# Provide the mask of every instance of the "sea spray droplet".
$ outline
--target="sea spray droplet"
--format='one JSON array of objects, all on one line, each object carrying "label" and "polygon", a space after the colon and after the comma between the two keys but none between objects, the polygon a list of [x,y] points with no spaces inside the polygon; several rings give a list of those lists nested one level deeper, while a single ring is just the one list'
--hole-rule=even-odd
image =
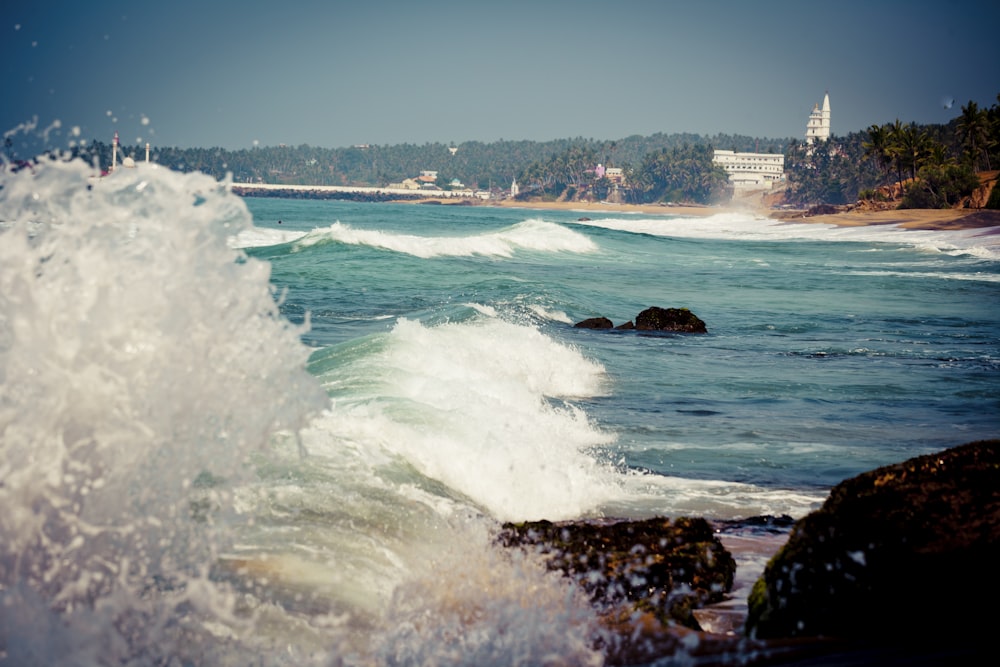
[{"label": "sea spray droplet", "polygon": [[[218,550],[228,542],[229,493],[248,474],[247,456],[266,447],[275,429],[295,429],[326,404],[325,394],[303,368],[308,352],[299,341],[299,331],[277,315],[266,264],[244,258],[226,246],[231,224],[250,225],[247,209],[221,185],[202,175],[180,175],[164,169],[124,171],[101,180],[82,162],[45,162],[30,170],[0,175],[0,314],[0,388],[3,482],[0,486],[0,564],[0,607],[20,610],[3,621],[19,639],[18,649],[46,657],[45,664],[57,664],[71,655],[92,663],[127,662],[129,655],[180,656],[199,649],[179,642],[173,626],[194,614],[190,603],[203,610],[227,608],[227,593],[201,580]],[[134,622],[148,629],[140,633],[129,629]]]}]

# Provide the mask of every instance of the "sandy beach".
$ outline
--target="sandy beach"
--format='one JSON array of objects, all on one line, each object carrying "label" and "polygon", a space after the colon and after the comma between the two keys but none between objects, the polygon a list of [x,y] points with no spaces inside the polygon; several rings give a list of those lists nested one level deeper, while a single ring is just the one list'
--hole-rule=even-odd
[{"label": "sandy beach", "polygon": [[779,219],[794,220],[798,222],[811,222],[849,226],[861,226],[894,224],[909,229],[938,230],[952,230],[990,228],[1000,228],[1000,210],[950,209],[904,209],[884,211],[855,211],[807,217],[787,217],[779,213],[767,216]]},{"label": "sandy beach", "polygon": [[[877,211],[864,211],[856,210],[831,214],[807,216],[804,211],[757,208],[717,206],[680,206],[653,204],[617,204],[605,202],[527,202],[511,200],[504,200],[480,205],[533,210],[562,210],[579,212],[582,217],[589,217],[595,214],[619,213],[672,216],[708,216],[730,212],[749,213],[765,218],[800,223],[816,223],[843,226],[896,225],[909,229],[932,230],[948,230],[997,228],[996,233],[1000,233],[1000,210],[974,209],[908,209]],[[455,201],[428,199],[421,203],[435,202],[447,205],[455,205]]]}]

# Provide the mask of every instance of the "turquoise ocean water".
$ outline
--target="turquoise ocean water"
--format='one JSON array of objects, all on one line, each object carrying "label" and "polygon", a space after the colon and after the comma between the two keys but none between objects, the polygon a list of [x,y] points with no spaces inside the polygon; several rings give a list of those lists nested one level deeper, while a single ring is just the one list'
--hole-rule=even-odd
[{"label": "turquoise ocean water", "polygon": [[[305,234],[292,242],[247,248],[249,255],[271,261],[274,283],[289,291],[281,310],[295,321],[310,311],[312,330],[304,339],[321,349],[314,358],[324,382],[340,385],[345,368],[363,367],[387,383],[399,379],[455,392],[437,408],[478,420],[481,444],[465,443],[458,447],[522,447],[527,460],[571,438],[542,432],[524,415],[524,435],[488,429],[476,409],[506,422],[503,381],[537,393],[540,414],[570,404],[589,436],[570,448],[621,471],[751,485],[763,495],[759,505],[743,494],[733,503],[713,491],[702,506],[653,502],[651,511],[699,511],[715,516],[802,511],[798,498],[779,500],[782,489],[820,497],[828,487],[863,470],[997,433],[1000,312],[997,237],[877,228],[833,229],[827,225],[781,224],[748,214],[721,213],[702,219],[588,213],[509,209],[248,199],[260,235],[247,245],[272,244],[277,230]],[[588,317],[607,316],[620,325],[650,305],[689,308],[709,324],[707,337],[579,330],[570,325]],[[385,357],[356,352],[369,346],[410,355],[407,367],[374,364]],[[347,390],[335,396],[349,403],[390,400]],[[551,516],[551,510],[542,506],[511,513],[516,518]],[[560,384],[549,393],[541,384],[557,373]],[[413,345],[422,346],[429,363],[422,365]],[[553,346],[570,358],[554,363]],[[594,510],[584,502],[573,514]]]},{"label": "turquoise ocean water", "polygon": [[[832,484],[875,467],[998,434],[1000,409],[1000,239],[995,229],[947,232],[779,223],[754,214],[725,212],[694,218],[628,214],[496,208],[237,198],[206,177],[145,168],[96,181],[84,166],[53,164],[32,173],[5,174],[0,195],[0,430],[4,452],[0,498],[9,510],[0,522],[0,659],[20,664],[318,664],[469,664],[601,664],[594,647],[595,620],[578,591],[531,560],[495,549],[491,532],[505,520],[698,515],[721,520],[768,514],[800,517],[821,503]],[[622,324],[649,306],[688,307],[707,323],[706,336],[576,329],[572,323],[600,315]]]}]

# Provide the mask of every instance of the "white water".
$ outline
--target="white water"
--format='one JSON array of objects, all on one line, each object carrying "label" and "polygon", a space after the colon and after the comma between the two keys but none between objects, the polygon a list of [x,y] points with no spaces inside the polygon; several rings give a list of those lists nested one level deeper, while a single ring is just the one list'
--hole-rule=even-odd
[{"label": "white water", "polygon": [[351,245],[364,245],[406,254],[421,258],[464,256],[511,257],[517,248],[543,251],[584,253],[596,251],[596,245],[584,235],[556,224],[537,220],[527,220],[504,230],[481,235],[448,237],[424,236],[358,229],[339,222],[306,233],[277,230],[256,230],[242,232],[233,243],[239,247],[252,247],[293,241],[299,249],[323,243],[336,242]]},{"label": "white water", "polygon": [[[560,400],[598,395],[602,391],[603,368],[530,328],[491,318],[480,318],[470,322],[429,327],[402,319],[383,342],[383,351],[336,364],[331,374],[319,376],[333,396],[338,415],[336,438],[373,443],[411,462],[421,473],[463,494],[499,520],[567,519],[591,512],[611,497],[619,495],[613,471],[588,454],[588,449],[614,440],[591,424],[583,412]],[[351,347],[326,354],[347,354]]]},{"label": "white water", "polygon": [[[592,648],[596,621],[577,590],[532,560],[494,549],[491,536],[498,520],[600,516],[803,514],[822,498],[815,494],[729,482],[639,474],[611,457],[615,440],[586,414],[616,386],[603,364],[495,306],[458,301],[427,321],[400,318],[391,329],[317,351],[307,349],[277,310],[267,265],[232,248],[294,242],[361,244],[419,257],[467,256],[506,257],[520,250],[589,254],[597,247],[569,224],[528,220],[490,233],[437,237],[353,230],[339,223],[311,234],[254,228],[244,202],[207,177],[140,168],[99,180],[82,164],[45,163],[34,172],[4,173],[0,193],[0,586],[0,662],[43,665],[150,664],[509,664],[519,657],[531,664],[600,664]],[[664,234],[719,234],[726,238],[771,234],[771,225],[758,219],[710,224],[674,220]],[[972,235],[913,237],[934,253],[989,247]],[[562,309],[531,305],[530,313],[546,322],[570,322]],[[650,234],[656,221],[614,221],[625,231]],[[659,446],[683,452],[686,445],[665,437]]]},{"label": "white water", "polygon": [[841,226],[819,223],[794,223],[771,220],[765,217],[749,213],[726,212],[704,217],[678,218],[610,218],[579,221],[578,224],[629,232],[678,238],[693,238],[746,241],[776,239],[793,239],[901,244],[914,246],[923,250],[954,255],[970,255],[995,261],[1000,255],[1000,237],[978,229],[962,230],[911,230],[894,224],[871,226]]},{"label": "white water", "polygon": [[[387,351],[400,375],[380,380],[400,385],[391,410],[361,400],[341,407],[304,368],[309,351],[299,340],[301,332],[278,315],[266,265],[228,247],[231,239],[252,227],[244,203],[209,178],[154,169],[124,170],[100,180],[83,164],[46,163],[31,171],[3,174],[0,192],[0,614],[0,663],[16,665],[291,664],[507,664],[514,658],[534,664],[601,664],[593,647],[594,615],[577,590],[533,561],[494,549],[489,532],[494,523],[461,496],[464,492],[499,514],[518,515],[528,504],[501,488],[519,475],[522,493],[539,485],[534,502],[564,502],[546,486],[546,476],[579,475],[582,483],[564,513],[578,509],[603,470],[579,448],[605,438],[579,413],[541,398],[576,393],[577,381],[564,373],[585,371],[584,392],[599,392],[600,368],[528,329],[486,320],[486,339],[471,337],[470,358],[487,338],[495,352],[455,385],[462,392],[482,381],[483,392],[466,414],[449,414],[452,397],[429,390],[448,373],[442,350],[461,351],[468,337],[460,329],[399,322]],[[428,400],[442,409],[436,417],[446,432],[466,428],[462,419],[500,407],[517,416],[495,433],[488,424],[481,454],[493,460],[477,471],[460,464],[451,444],[424,431],[421,440],[393,425],[408,400]],[[497,448],[497,438],[515,438],[527,428],[555,441],[548,466],[529,467],[526,453]],[[547,367],[505,355],[527,336],[550,357]],[[511,476],[484,488],[483,470],[511,465]],[[434,474],[456,484],[453,490],[441,487]],[[490,395],[495,374],[507,381]]]}]

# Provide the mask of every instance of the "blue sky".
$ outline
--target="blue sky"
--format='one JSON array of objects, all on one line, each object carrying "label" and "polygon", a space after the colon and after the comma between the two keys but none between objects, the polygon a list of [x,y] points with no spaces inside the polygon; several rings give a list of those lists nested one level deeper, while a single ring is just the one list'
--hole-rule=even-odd
[{"label": "blue sky", "polygon": [[768,138],[803,137],[808,114],[829,90],[834,134],[846,134],[884,121],[947,122],[970,100],[988,108],[1000,92],[995,33],[1000,21],[1000,2],[828,1],[626,0],[396,1],[197,0],[145,1],[0,0],[0,132],[37,121],[33,135],[45,132],[51,145],[110,140],[116,130],[127,144],[150,142],[155,146],[246,148],[282,144],[339,147],[360,143],[381,144],[567,138],[611,139],[656,133],[739,134]]}]

